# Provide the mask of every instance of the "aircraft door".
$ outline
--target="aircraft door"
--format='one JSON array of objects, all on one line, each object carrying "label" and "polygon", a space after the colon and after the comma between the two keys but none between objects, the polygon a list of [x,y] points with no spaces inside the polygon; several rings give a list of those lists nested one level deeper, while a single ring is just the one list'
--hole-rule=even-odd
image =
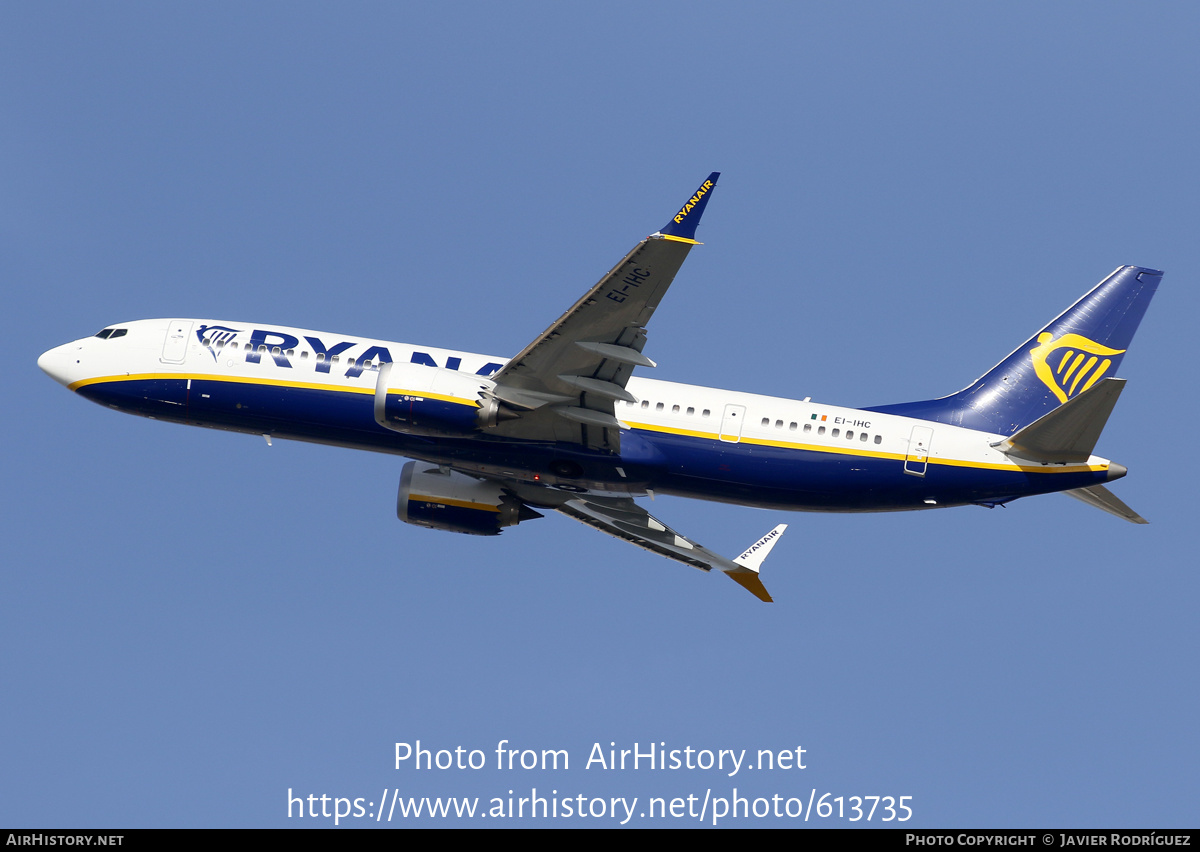
[{"label": "aircraft door", "polygon": [[727,404],[724,409],[719,437],[721,441],[735,443],[739,442],[746,409],[742,405]]},{"label": "aircraft door", "polygon": [[928,456],[930,449],[933,431],[930,427],[922,426],[914,426],[911,433],[909,446],[904,465],[904,472],[915,476],[924,477],[926,473]]},{"label": "aircraft door", "polygon": [[172,320],[167,329],[162,354],[160,360],[165,363],[178,364],[183,364],[185,360],[193,322],[189,320]]}]

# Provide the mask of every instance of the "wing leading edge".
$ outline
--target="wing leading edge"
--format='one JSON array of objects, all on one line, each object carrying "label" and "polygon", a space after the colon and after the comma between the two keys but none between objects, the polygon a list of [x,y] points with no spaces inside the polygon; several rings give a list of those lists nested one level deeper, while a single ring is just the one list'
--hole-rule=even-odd
[{"label": "wing leading edge", "polygon": [[625,387],[634,368],[656,366],[641,353],[646,341],[646,326],[694,244],[696,228],[720,173],[714,171],[662,229],[646,238],[568,310],[493,377],[496,385],[492,392],[501,414],[489,433],[513,439],[570,443],[591,449],[618,453],[620,448],[619,426],[614,409],[615,402],[635,400]]}]

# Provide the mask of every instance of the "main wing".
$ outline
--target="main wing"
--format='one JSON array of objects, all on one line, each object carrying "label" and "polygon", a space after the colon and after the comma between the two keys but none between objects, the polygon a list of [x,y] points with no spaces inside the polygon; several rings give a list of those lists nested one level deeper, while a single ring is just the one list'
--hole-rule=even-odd
[{"label": "main wing", "polygon": [[760,565],[786,529],[787,524],[780,524],[735,559],[729,560],[689,539],[659,521],[631,499],[589,496],[572,499],[557,507],[558,511],[603,532],[669,558],[706,571],[715,568],[724,572],[732,579],[764,602],[773,602],[759,576]]},{"label": "main wing", "polygon": [[524,504],[543,509],[552,509],[602,532],[668,558],[708,572],[714,569],[722,571],[761,600],[768,602],[773,601],[758,576],[762,563],[787,528],[787,524],[779,524],[732,561],[712,551],[664,524],[631,498],[567,492],[513,480],[497,481],[503,490]]},{"label": "main wing", "polygon": [[[646,326],[694,244],[696,229],[720,173],[713,172],[662,229],[642,241],[563,315],[491,378],[495,385],[484,391],[485,407],[491,412],[488,434],[520,440],[564,443],[615,454],[620,452],[620,426],[613,407],[617,401],[637,401],[625,388],[634,368],[656,366],[642,353],[646,340]],[[772,600],[759,578],[760,565],[786,528],[782,523],[733,560],[727,559],[661,523],[631,498],[577,493],[510,479],[490,479],[493,489],[479,503],[463,502],[447,491],[439,497],[421,496],[417,503],[461,508],[484,513],[500,513],[503,500],[514,498],[522,505],[555,510],[601,531],[676,561],[704,570],[720,569],[762,601]],[[484,527],[491,533],[518,520],[492,525],[490,517]],[[402,479],[400,500],[405,503],[406,485]],[[463,470],[468,477],[480,477],[475,471]],[[494,490],[508,496],[497,501]]]},{"label": "main wing", "polygon": [[564,314],[491,378],[496,384],[491,393],[498,405],[497,423],[488,430],[490,434],[522,440],[564,442],[595,450],[619,453],[620,439],[614,404],[635,399],[625,388],[634,368],[656,366],[642,353],[646,340],[645,327],[694,244],[695,231],[720,173],[714,171],[662,229],[643,240]]}]

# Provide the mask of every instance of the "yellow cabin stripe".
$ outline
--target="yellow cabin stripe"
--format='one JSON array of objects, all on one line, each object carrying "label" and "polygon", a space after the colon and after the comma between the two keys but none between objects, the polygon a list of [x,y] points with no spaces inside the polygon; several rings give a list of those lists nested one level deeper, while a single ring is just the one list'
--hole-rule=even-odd
[{"label": "yellow cabin stripe", "polygon": [[[310,389],[331,392],[374,395],[375,389],[369,388],[225,375],[190,375],[175,373],[153,373],[149,374],[127,374],[81,380],[68,386],[73,391],[86,386],[103,383],[142,380],[196,380]],[[944,458],[928,457],[927,464],[990,470],[1017,470],[1042,473],[1072,473],[1086,471],[1104,471],[1109,469],[1109,465],[1028,465],[981,462]],[[907,455],[852,448],[743,437],[736,443],[887,460],[904,461]],[[720,440],[717,433],[626,421],[621,421],[632,428],[644,431],[678,435],[716,441]],[[389,393],[404,394],[476,407],[475,402],[445,395],[389,388]],[[469,508],[483,508],[474,504],[460,504]]]},{"label": "yellow cabin stripe", "polygon": [[[1028,465],[981,462],[944,458],[929,457],[926,461],[930,464],[992,470],[1018,470],[1031,472],[1052,473],[1108,470],[1108,465]],[[737,443],[861,457],[886,460],[906,461],[907,455],[854,448],[749,438],[743,436]],[[667,433],[718,441],[718,433],[695,431],[635,422],[623,421],[633,428],[645,431]]]},{"label": "yellow cabin stripe", "polygon": [[[68,386],[71,391],[90,385],[114,382],[158,380],[191,381],[205,381],[307,389],[374,396],[376,389],[361,387],[238,376],[205,374],[193,375],[174,373],[151,373],[147,374],[125,374],[81,380]],[[389,394],[401,394],[477,407],[475,402],[447,395],[423,391],[416,391],[398,388],[388,388]]]},{"label": "yellow cabin stripe", "polygon": [[114,382],[157,380],[187,381],[188,380],[225,382],[230,383],[299,388],[370,395],[374,395],[374,389],[313,383],[227,375],[195,375],[175,373],[148,373],[146,374],[125,374],[82,380],[67,386],[71,390],[95,384]]}]

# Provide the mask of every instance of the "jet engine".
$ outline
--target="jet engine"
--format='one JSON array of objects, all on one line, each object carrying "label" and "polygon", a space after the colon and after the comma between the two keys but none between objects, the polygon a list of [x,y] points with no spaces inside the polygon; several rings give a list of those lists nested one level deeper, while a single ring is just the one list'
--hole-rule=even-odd
[{"label": "jet engine", "polygon": [[374,419],[383,427],[406,434],[440,435],[462,435],[483,426],[494,425],[497,416],[495,400],[488,394],[495,385],[490,379],[457,371],[421,365],[384,363],[380,365],[374,403]]},{"label": "jet engine", "polygon": [[397,514],[401,521],[434,529],[477,535],[497,535],[506,527],[543,516],[506,491],[499,483],[478,479],[433,465],[415,461],[406,463],[402,471],[397,500]]}]

